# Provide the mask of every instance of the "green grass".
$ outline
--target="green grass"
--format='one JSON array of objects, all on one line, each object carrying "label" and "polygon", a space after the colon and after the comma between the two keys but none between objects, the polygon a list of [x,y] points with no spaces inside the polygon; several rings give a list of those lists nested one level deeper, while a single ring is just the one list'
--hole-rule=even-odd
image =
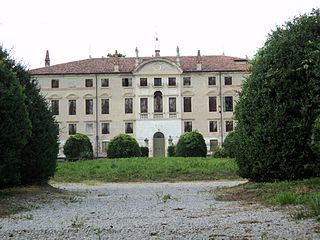
[{"label": "green grass", "polygon": [[239,179],[239,176],[236,174],[237,168],[235,161],[231,159],[197,158],[123,158],[121,159],[108,159],[90,160],[74,162],[59,162],[58,164],[56,173],[53,181],[60,182],[81,182],[85,183],[104,182],[127,182],[150,181],[177,181],[200,180]]},{"label": "green grass", "polygon": [[285,181],[270,183],[257,183],[249,182],[245,184],[230,188],[225,188],[220,190],[218,198],[222,200],[242,200],[251,202],[256,201],[269,205],[290,206],[300,206],[300,208],[296,208],[298,212],[294,212],[293,216],[300,218],[311,216],[320,220],[320,178],[312,178],[308,179],[295,181]]}]

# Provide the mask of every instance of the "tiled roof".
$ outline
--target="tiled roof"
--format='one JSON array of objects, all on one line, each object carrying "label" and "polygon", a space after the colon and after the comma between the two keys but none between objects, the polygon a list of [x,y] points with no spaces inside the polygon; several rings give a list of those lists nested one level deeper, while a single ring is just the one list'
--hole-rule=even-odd
[{"label": "tiled roof", "polygon": [[[31,74],[36,75],[49,75],[72,74],[91,74],[114,73],[114,66],[117,61],[118,63],[120,73],[132,73],[136,67],[135,62],[136,58],[132,57],[118,58],[110,57],[112,58],[93,58],[61,64],[30,70]],[[248,71],[248,62],[246,59],[220,55],[222,56],[201,56],[202,70],[200,71],[211,72],[216,72],[220,71],[224,72],[231,71]],[[199,72],[197,69],[197,64],[200,59],[196,56],[180,56],[180,66],[183,72]],[[145,61],[152,60],[152,57],[139,57],[139,62],[140,64]],[[176,63],[176,57],[171,56],[169,57],[159,57],[168,60]]]}]

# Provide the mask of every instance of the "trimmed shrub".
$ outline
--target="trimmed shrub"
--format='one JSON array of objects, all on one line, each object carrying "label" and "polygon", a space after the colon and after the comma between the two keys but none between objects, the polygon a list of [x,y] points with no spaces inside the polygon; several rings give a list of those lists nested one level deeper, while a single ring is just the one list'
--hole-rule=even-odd
[{"label": "trimmed shrub", "polygon": [[93,157],[93,150],[92,145],[89,138],[85,134],[77,133],[74,135],[69,137],[64,146],[64,154],[66,155],[66,159],[69,160],[89,159]]},{"label": "trimmed shrub", "polygon": [[141,157],[149,157],[149,148],[145,146],[142,146],[140,147]]},{"label": "trimmed shrub", "polygon": [[170,145],[172,146],[169,146],[167,150],[168,154],[168,157],[174,157],[176,154],[176,146],[174,145]]},{"label": "trimmed shrub", "polygon": [[180,136],[180,137],[176,146],[176,156],[181,157],[206,157],[207,153],[207,149],[205,141],[203,137],[200,133],[196,131],[191,131],[193,132],[187,132]]},{"label": "trimmed shrub", "polygon": [[212,157],[217,158],[223,158],[227,156],[224,151],[224,148],[220,147],[221,146],[216,146],[213,150],[213,152]]},{"label": "trimmed shrub", "polygon": [[137,157],[141,156],[140,148],[136,140],[132,137],[126,134],[121,134],[111,139],[111,140],[108,147],[107,156],[110,158],[124,158]]}]

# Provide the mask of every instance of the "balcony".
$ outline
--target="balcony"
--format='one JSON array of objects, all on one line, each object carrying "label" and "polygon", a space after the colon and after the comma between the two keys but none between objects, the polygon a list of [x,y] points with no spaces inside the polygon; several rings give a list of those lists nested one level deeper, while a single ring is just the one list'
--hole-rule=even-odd
[{"label": "balcony", "polygon": [[177,117],[177,113],[169,113],[169,118],[172,119],[176,119]]},{"label": "balcony", "polygon": [[164,118],[164,114],[162,113],[154,113],[153,116],[154,119],[163,119]]},{"label": "balcony", "polygon": [[148,113],[140,113],[140,119],[148,119]]},{"label": "balcony", "polygon": [[139,119],[143,119],[141,120],[148,119],[177,119],[178,117],[178,113],[174,112],[176,113],[150,113],[152,114],[148,113],[140,113],[139,115]]}]

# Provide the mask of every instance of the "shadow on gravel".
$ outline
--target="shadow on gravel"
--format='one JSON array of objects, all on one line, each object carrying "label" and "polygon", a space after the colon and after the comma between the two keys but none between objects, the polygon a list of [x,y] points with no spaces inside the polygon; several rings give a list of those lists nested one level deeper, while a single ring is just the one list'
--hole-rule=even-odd
[{"label": "shadow on gravel", "polygon": [[5,217],[9,215],[14,214],[21,212],[28,211],[39,208],[41,205],[53,202],[54,200],[61,199],[70,199],[74,197],[76,193],[68,192],[68,191],[52,187],[51,185],[47,184],[48,185],[34,186],[25,186],[9,188],[4,189],[0,189],[0,217]]}]

